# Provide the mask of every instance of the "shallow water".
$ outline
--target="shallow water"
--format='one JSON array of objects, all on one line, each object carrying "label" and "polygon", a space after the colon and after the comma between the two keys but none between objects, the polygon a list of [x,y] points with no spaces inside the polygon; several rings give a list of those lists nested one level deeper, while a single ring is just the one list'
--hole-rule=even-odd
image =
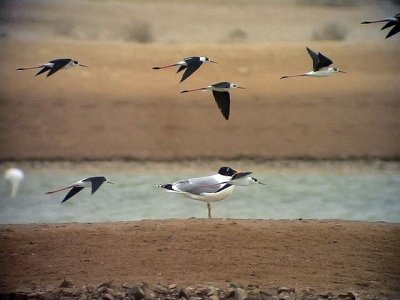
[{"label": "shallow water", "polygon": [[[176,218],[207,218],[207,209],[205,203],[163,191],[154,185],[182,179],[213,174],[221,165],[228,165],[244,171],[254,171],[253,176],[268,185],[254,185],[246,187],[236,187],[234,193],[223,201],[212,204],[213,217],[218,218],[289,219],[301,218],[358,220],[400,222],[400,163],[396,162],[314,162],[258,163],[241,161],[225,163],[219,162],[203,163],[191,162],[179,164],[175,163],[104,162],[82,163],[25,163],[17,166],[24,170],[26,176],[20,187],[17,197],[13,198],[8,197],[8,188],[3,179],[1,183],[0,200],[0,223],[101,222]],[[92,197],[89,190],[85,189],[65,203],[60,203],[67,191],[45,196],[45,192],[65,186],[83,178],[104,175],[108,180],[118,183],[114,185],[104,184]],[[4,171],[11,164],[5,163],[0,166],[0,170]]]}]

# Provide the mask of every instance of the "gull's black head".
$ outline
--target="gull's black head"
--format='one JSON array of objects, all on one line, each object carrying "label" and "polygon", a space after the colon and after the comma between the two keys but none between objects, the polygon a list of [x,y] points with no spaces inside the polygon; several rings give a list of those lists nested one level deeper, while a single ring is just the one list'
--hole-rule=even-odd
[{"label": "gull's black head", "polygon": [[218,172],[218,174],[225,176],[232,176],[237,173],[237,171],[229,167],[221,167]]}]

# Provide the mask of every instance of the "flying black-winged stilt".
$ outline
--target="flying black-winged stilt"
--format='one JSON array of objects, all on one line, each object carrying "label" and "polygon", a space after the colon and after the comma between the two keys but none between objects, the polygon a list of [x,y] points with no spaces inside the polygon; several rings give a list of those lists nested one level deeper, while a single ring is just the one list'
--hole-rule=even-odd
[{"label": "flying black-winged stilt", "polygon": [[10,186],[10,195],[11,197],[15,197],[18,191],[19,186],[21,182],[24,178],[24,173],[21,169],[15,168],[9,168],[5,171],[4,176],[5,180],[9,182]]},{"label": "flying black-winged stilt", "polygon": [[393,17],[375,21],[365,21],[360,24],[368,24],[375,23],[388,22],[380,29],[382,30],[394,26],[389,32],[385,38],[386,39],[390,37],[399,32],[400,32],[400,12]]},{"label": "flying black-winged stilt", "polygon": [[204,91],[208,90],[212,90],[217,105],[225,119],[227,120],[229,119],[230,111],[230,95],[228,91],[231,89],[237,88],[242,89],[246,89],[243,87],[241,87],[234,83],[226,82],[219,82],[205,87],[187,90],[182,91],[181,93],[185,93],[190,92],[203,90]]},{"label": "flying black-winged stilt", "polygon": [[81,65],[78,61],[67,58],[60,58],[62,59],[58,59],[52,60],[47,63],[38,66],[32,67],[18,68],[17,70],[21,71],[22,70],[27,70],[41,68],[41,70],[34,76],[36,76],[48,71],[47,76],[48,77],[60,70],[63,69],[67,69],[75,66],[88,67],[85,65]]},{"label": "flying black-winged stilt", "polygon": [[303,76],[320,77],[327,77],[333,74],[338,72],[343,73],[347,73],[343,71],[342,71],[335,67],[329,67],[333,62],[328,58],[319,52],[318,54],[310,49],[311,48],[306,47],[307,50],[312,59],[313,63],[313,70],[309,72],[303,74],[293,75],[282,76],[280,79]]},{"label": "flying black-winged stilt", "polygon": [[204,63],[215,63],[217,62],[213,61],[207,57],[201,56],[199,57],[196,56],[192,57],[188,57],[174,64],[159,67],[157,66],[152,68],[157,70],[160,69],[168,68],[172,67],[179,66],[177,73],[181,72],[182,70],[186,70],[185,71],[180,81],[181,82],[188,78],[191,74],[192,74]]},{"label": "flying black-winged stilt", "polygon": [[61,191],[71,188],[71,189],[64,198],[61,203],[65,202],[66,201],[86,187],[91,188],[91,194],[94,194],[100,187],[104,182],[111,184],[115,184],[112,182],[107,181],[105,177],[103,176],[94,176],[96,177],[91,177],[81,180],[78,181],[66,187],[52,191],[47,192],[46,194],[50,194]]},{"label": "flying black-winged stilt", "polygon": [[253,172],[240,172],[228,167],[221,167],[216,175],[181,180],[168,184],[157,185],[157,186],[165,189],[169,192],[177,193],[183,195],[192,199],[201,201],[207,203],[208,213],[208,217],[211,218],[211,202],[221,201],[229,196],[233,191],[235,185],[250,185],[259,181],[249,175]]}]

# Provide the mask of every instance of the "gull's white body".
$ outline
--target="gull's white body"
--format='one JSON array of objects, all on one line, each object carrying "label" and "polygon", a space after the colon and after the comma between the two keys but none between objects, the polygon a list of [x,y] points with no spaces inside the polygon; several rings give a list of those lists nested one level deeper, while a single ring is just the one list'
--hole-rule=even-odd
[{"label": "gull's white body", "polygon": [[[218,190],[224,186],[230,179],[230,177],[218,174],[213,175],[205,177],[194,178],[186,180],[177,181],[172,184],[172,190],[166,190],[169,192],[177,193],[183,195],[192,199],[201,201],[206,202],[214,202],[223,200],[233,193],[234,187],[233,185],[219,191]],[[182,187],[182,183],[187,183],[188,189]],[[210,192],[210,187],[216,191]],[[200,189],[204,188],[203,193]],[[194,190],[198,190],[195,193]]]}]

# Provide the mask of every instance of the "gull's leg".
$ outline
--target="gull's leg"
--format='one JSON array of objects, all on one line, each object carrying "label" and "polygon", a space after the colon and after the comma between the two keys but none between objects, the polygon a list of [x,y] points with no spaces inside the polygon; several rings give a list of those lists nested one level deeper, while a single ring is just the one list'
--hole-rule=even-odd
[{"label": "gull's leg", "polygon": [[210,218],[212,218],[211,215],[211,204],[207,202],[208,214],[208,218],[212,219]]}]

